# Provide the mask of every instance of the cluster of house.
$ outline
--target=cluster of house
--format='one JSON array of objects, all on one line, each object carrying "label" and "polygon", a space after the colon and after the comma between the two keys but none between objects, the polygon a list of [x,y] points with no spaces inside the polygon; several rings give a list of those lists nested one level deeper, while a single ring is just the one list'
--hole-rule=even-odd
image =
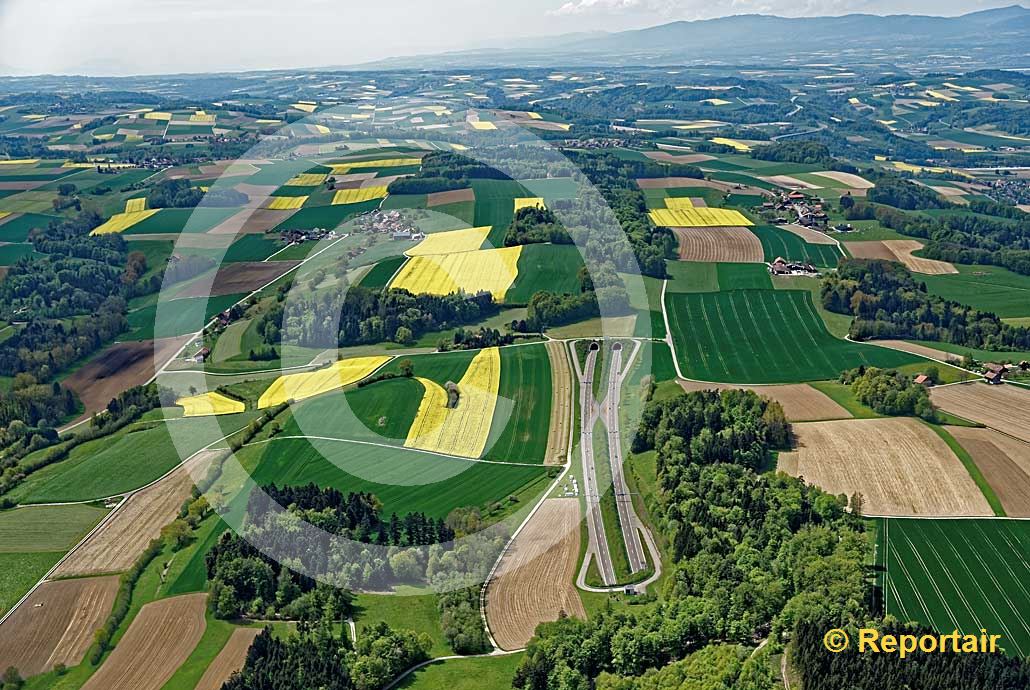
[{"label": "cluster of house", "polygon": [[365,232],[390,234],[394,240],[419,240],[424,239],[425,235],[414,227],[409,218],[397,210],[374,210],[358,218],[356,224],[358,229]]},{"label": "cluster of house", "polygon": [[558,146],[579,149],[598,149],[621,148],[627,147],[631,142],[626,139],[607,137],[594,137],[582,140],[578,139],[571,139],[565,140]]},{"label": "cluster of house", "polygon": [[335,230],[331,230],[317,227],[309,229],[288,229],[280,232],[280,238],[284,243],[291,244],[301,244],[308,241],[319,241],[323,239],[334,239],[339,236]]},{"label": "cluster of house", "polygon": [[[995,385],[1003,383],[1004,377],[1011,372],[1013,368],[1003,363],[986,363],[983,368],[984,370],[984,378],[987,383]],[[1030,361],[1023,360],[1017,365],[1018,369],[1023,372],[1030,370]]]},{"label": "cluster of house", "polygon": [[[779,192],[774,200],[765,202],[761,206],[762,210],[796,215],[796,222],[804,227],[821,226],[826,226],[829,219],[823,208],[823,201],[818,198],[810,198],[797,191]],[[777,218],[774,222],[790,222],[789,217]]]},{"label": "cluster of house", "polygon": [[788,261],[781,257],[777,257],[772,263],[768,264],[769,270],[772,275],[818,275],[818,271],[815,266],[809,263],[794,261]]}]

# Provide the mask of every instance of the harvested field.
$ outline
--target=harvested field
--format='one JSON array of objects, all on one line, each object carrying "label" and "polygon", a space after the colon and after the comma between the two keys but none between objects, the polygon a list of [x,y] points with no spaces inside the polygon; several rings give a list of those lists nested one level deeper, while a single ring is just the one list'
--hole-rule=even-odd
[{"label": "harvested field", "polygon": [[[209,230],[206,234],[215,235],[262,234],[268,230],[276,227],[293,215],[296,210],[276,210],[259,208],[253,210],[245,209],[231,216]],[[265,199],[261,199],[262,204]]]},{"label": "harvested field", "polygon": [[901,263],[914,272],[932,275],[958,273],[957,269],[950,263],[916,257],[911,253],[922,248],[923,244],[914,240],[884,240],[883,244],[890,249]]},{"label": "harvested field", "polygon": [[971,456],[994,491],[1009,517],[1030,517],[1030,445],[999,433],[991,429],[950,426],[946,429]]},{"label": "harvested field", "polygon": [[743,389],[752,391],[761,396],[780,403],[788,422],[820,421],[851,418],[852,414],[822,392],[806,384],[766,385],[749,386],[684,380],[678,380],[680,386],[687,392],[706,390],[724,390]]},{"label": "harvested field", "polygon": [[296,261],[273,261],[269,262],[240,262],[230,263],[220,266],[210,286],[207,280],[202,279],[188,286],[175,295],[176,299],[190,297],[221,296],[252,292],[273,281],[300,263]]},{"label": "harvested field", "polygon": [[777,175],[775,176],[765,176],[757,178],[769,183],[789,189],[821,189],[819,185],[797,178],[787,175]]},{"label": "harvested field", "polygon": [[113,344],[66,379],[63,384],[74,391],[84,405],[84,413],[77,419],[86,419],[94,412],[104,409],[111,400],[126,389],[145,383],[153,377],[155,372],[155,360],[163,362],[169,359],[189,340],[189,336]]},{"label": "harvested field", "polygon": [[677,227],[672,229],[679,242],[679,259],[686,261],[709,262],[754,262],[759,263],[764,261],[764,253],[760,239],[752,232],[744,227],[694,228]]},{"label": "harvested field", "polygon": [[1030,443],[1030,390],[1009,384],[997,385],[976,382],[969,384],[960,384],[931,388],[931,401],[942,409],[958,416],[987,426]]},{"label": "harvested field", "polygon": [[0,627],[0,665],[5,669],[13,665],[25,677],[49,671],[58,663],[71,667],[80,663],[93,640],[94,633],[110,612],[119,585],[118,576],[83,578],[44,582]]},{"label": "harvested field", "polygon": [[858,175],[844,172],[834,171],[820,171],[813,174],[833,180],[844,184],[851,189],[868,189],[874,187],[874,184]]},{"label": "harvested field", "polygon": [[245,662],[247,653],[253,641],[262,630],[258,628],[239,628],[234,630],[230,638],[222,649],[206,670],[194,690],[219,690],[232,674],[242,668]]},{"label": "harvested field", "polygon": [[159,536],[161,528],[176,518],[183,503],[190,495],[194,485],[191,472],[203,472],[206,465],[222,451],[211,450],[201,452],[159,481],[133,494],[117,508],[87,540],[72,551],[54,573],[53,577],[69,577],[115,573],[128,569],[151,540]]},{"label": "harvested field", "polygon": [[200,640],[206,628],[205,614],[207,593],[196,593],[160,600],[144,605],[102,667],[83,685],[83,690],[105,690],[109,688],[132,688],[136,690],[160,690],[187,659]]},{"label": "harvested field", "polygon": [[710,160],[715,160],[714,156],[699,153],[678,155],[672,154],[666,151],[649,151],[644,153],[645,156],[659,162],[675,164],[694,164]]},{"label": "harvested field", "polygon": [[568,452],[569,426],[571,419],[571,405],[572,375],[563,342],[548,340],[546,346],[551,372],[552,399],[548,438],[544,463],[551,465],[563,465]]},{"label": "harvested field", "polygon": [[942,361],[955,362],[961,362],[962,356],[958,355],[926,346],[899,340],[888,340],[871,340],[872,344],[886,346],[891,348],[908,352],[925,357]]},{"label": "harvested field", "polygon": [[436,192],[428,194],[427,199],[427,207],[432,208],[436,206],[462,202],[475,201],[475,193],[473,189],[469,188],[467,189],[461,189],[442,192]]},{"label": "harvested field", "polygon": [[790,232],[811,244],[835,245],[836,241],[825,233],[801,225],[793,224],[787,224],[778,226],[782,229]]},{"label": "harvested field", "polygon": [[991,516],[993,511],[961,462],[944,441],[928,427],[913,418],[885,418],[803,423],[793,425],[797,446],[795,450],[780,454],[778,468],[794,476],[798,476],[832,494],[851,496],[856,493],[863,495],[863,514],[887,516]]},{"label": "harvested field", "polygon": [[891,261],[896,261],[898,260],[892,250],[881,241],[856,241],[854,242],[844,242],[844,246],[853,257],[859,259],[877,259]]},{"label": "harvested field", "polygon": [[50,183],[46,180],[24,181],[4,181],[0,180],[0,191],[28,191],[36,189]]},{"label": "harvested field", "polygon": [[486,616],[489,628],[498,646],[507,650],[525,647],[539,623],[556,620],[563,611],[567,615],[585,618],[585,610],[573,583],[580,545],[580,519],[578,498],[551,498],[544,501],[536,512],[509,546],[493,579],[486,588]]}]

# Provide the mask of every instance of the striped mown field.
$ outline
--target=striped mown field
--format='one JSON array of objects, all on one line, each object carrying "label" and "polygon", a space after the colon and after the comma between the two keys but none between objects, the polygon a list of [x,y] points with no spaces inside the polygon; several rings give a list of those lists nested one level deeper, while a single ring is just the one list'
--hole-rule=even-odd
[{"label": "striped mown field", "polygon": [[965,634],[980,634],[981,629],[1003,636],[999,643],[1008,653],[1025,657],[1030,649],[1030,522],[1000,519],[891,519],[879,522],[877,558],[884,571],[884,604],[886,612],[904,621],[916,620],[947,634],[957,629]]},{"label": "striped mown field", "polygon": [[675,352],[685,377],[702,381],[741,383],[791,383],[836,378],[841,371],[863,365],[889,368],[920,361],[918,357],[905,353],[839,339],[829,333],[812,303],[808,292],[791,290],[732,290],[706,293],[667,293],[666,304]]}]

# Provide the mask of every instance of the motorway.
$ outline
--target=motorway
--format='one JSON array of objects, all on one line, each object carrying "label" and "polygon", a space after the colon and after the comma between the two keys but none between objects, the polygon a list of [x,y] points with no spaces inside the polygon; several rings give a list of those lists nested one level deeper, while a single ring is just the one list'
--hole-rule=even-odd
[{"label": "motorway", "polygon": [[[616,585],[616,578],[609,550],[600,507],[601,492],[597,482],[593,443],[593,430],[599,415],[593,392],[593,378],[599,349],[593,344],[588,352],[583,372],[576,371],[580,381],[581,433],[580,443],[589,540],[588,552],[594,555],[602,582],[607,586]],[[570,345],[574,362],[578,363],[578,356],[574,342]]]},{"label": "motorway", "polygon": [[647,563],[640,535],[639,523],[625,477],[623,465],[623,451],[620,427],[619,409],[622,385],[629,370],[629,365],[641,346],[638,340],[624,370],[622,364],[623,351],[621,343],[613,343],[612,348],[606,399],[602,406],[604,421],[608,431],[608,452],[619,520],[626,548],[631,573],[636,573],[645,569]]}]

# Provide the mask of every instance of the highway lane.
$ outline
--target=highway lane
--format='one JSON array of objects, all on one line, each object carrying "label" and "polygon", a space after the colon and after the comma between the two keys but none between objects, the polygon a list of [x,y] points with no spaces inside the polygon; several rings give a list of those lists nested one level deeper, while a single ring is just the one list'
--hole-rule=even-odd
[{"label": "highway lane", "polygon": [[[623,465],[623,452],[619,413],[619,408],[621,401],[621,389],[629,370],[628,361],[624,372],[622,364],[623,351],[620,342],[612,345],[607,394],[603,406],[604,421],[608,431],[608,452],[619,520],[628,558],[631,573],[640,572],[646,568],[646,559],[642,542],[640,536],[639,523],[625,477]],[[634,357],[641,344],[637,343],[629,361]]]},{"label": "highway lane", "polygon": [[[602,582],[607,586],[616,585],[616,579],[604,527],[600,505],[601,492],[598,486],[593,445],[593,430],[598,417],[598,407],[595,403],[593,389],[593,379],[598,349],[592,349],[588,352],[583,373],[579,372],[581,415],[581,435],[580,444],[584,484],[583,488],[587,507],[587,518],[589,538],[589,551],[593,553]],[[574,358],[578,359],[574,344],[572,344]]]}]

